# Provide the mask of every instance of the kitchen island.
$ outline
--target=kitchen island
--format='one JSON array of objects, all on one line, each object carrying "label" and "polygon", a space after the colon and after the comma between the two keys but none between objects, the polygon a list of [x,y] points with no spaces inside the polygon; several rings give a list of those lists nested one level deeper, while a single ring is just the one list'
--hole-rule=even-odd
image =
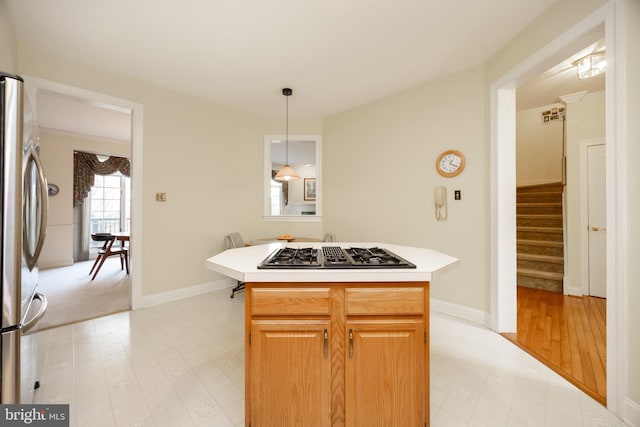
[{"label": "kitchen island", "polygon": [[[208,259],[206,263],[208,268],[245,283],[245,426],[429,426],[429,283],[456,266],[458,259],[431,250],[380,243],[331,243],[277,243],[228,250]],[[258,265],[274,251],[284,247],[320,248],[324,246],[384,248],[411,262],[416,268],[307,268],[259,269]]]}]

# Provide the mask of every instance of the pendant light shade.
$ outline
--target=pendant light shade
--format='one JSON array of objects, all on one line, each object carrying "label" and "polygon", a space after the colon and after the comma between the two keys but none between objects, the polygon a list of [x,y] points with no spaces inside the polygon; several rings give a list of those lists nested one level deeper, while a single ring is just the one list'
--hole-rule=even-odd
[{"label": "pendant light shade", "polygon": [[297,179],[301,178],[297,175],[295,171],[291,166],[287,164],[288,165],[284,165],[276,175],[274,179],[278,181],[287,181]]},{"label": "pendant light shade", "polygon": [[288,88],[282,88],[282,94],[286,97],[286,126],[285,153],[286,159],[285,164],[274,177],[274,180],[281,181],[288,181],[298,179],[300,178],[294,170],[288,163],[288,123],[288,97],[292,95],[292,89]]}]

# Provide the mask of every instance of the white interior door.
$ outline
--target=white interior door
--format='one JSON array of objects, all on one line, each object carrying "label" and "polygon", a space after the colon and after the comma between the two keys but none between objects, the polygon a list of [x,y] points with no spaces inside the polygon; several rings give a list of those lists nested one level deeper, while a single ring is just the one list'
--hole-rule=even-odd
[{"label": "white interior door", "polygon": [[588,229],[589,295],[599,297],[606,298],[606,191],[605,144],[587,146],[588,212]]}]

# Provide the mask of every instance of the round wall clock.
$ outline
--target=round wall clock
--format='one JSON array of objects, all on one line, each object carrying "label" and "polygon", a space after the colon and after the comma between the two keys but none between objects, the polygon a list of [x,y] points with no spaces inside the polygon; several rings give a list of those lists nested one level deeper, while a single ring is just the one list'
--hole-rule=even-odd
[{"label": "round wall clock", "polygon": [[463,154],[459,151],[453,149],[442,152],[438,157],[436,161],[436,170],[441,176],[449,178],[454,177],[461,173],[464,169],[465,165],[465,159]]}]

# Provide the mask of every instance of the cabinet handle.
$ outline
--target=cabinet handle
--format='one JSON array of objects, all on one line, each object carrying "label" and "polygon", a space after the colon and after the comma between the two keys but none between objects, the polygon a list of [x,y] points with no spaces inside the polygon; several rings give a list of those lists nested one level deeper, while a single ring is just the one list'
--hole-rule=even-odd
[{"label": "cabinet handle", "polygon": [[327,329],[324,329],[324,357],[327,358],[328,358],[328,333]]},{"label": "cabinet handle", "polygon": [[349,357],[351,358],[353,355],[353,332],[351,328],[349,331]]}]

